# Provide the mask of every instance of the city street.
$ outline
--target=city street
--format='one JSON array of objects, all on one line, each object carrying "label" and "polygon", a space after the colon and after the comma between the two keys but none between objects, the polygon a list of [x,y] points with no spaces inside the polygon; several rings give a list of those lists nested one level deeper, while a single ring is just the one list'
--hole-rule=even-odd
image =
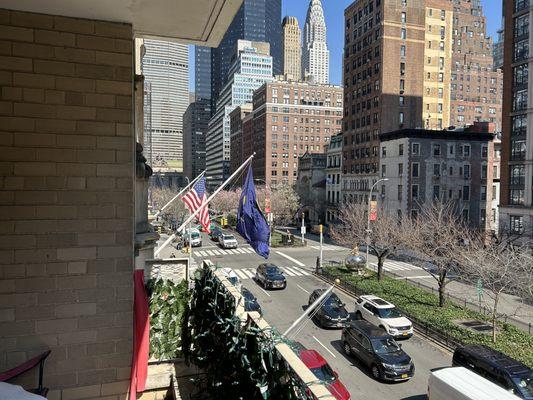
[{"label": "city street", "polygon": [[[250,290],[257,298],[263,310],[264,318],[281,332],[288,328],[301,314],[308,302],[309,294],[316,288],[326,287],[325,283],[313,276],[310,272],[315,265],[319,247],[311,242],[307,248],[291,249],[272,249],[269,261],[284,269],[288,284],[287,289],[279,291],[266,291],[253,280],[256,267],[265,260],[255,254],[252,249],[239,238],[240,245],[237,251],[222,250],[217,244],[204,235],[202,247],[194,248],[193,253],[197,265],[205,258],[220,266],[233,268],[239,277],[244,287]],[[437,347],[425,339],[416,335],[410,339],[401,342],[404,350],[413,358],[416,369],[415,377],[411,381],[400,383],[382,383],[374,380],[367,369],[352,358],[344,354],[340,340],[341,330],[327,330],[320,328],[312,321],[307,320],[298,327],[303,328],[300,333],[298,328],[293,331],[291,338],[302,343],[308,348],[317,349],[339,375],[340,379],[346,386],[354,399],[407,399],[412,400],[425,399],[429,369],[451,365],[451,354]],[[324,260],[341,260],[349,251],[338,246],[324,245]],[[335,291],[351,313],[354,309],[354,299],[339,291]],[[175,252],[177,258],[184,255],[174,250],[165,250]],[[419,274],[418,271],[406,269],[405,272]]]}]

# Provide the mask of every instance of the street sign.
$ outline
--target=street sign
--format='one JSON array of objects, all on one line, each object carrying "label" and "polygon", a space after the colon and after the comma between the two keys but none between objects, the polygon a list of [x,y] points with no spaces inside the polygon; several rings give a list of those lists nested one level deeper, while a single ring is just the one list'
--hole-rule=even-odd
[{"label": "street sign", "polygon": [[370,201],[370,221],[376,221],[377,219],[377,201]]},{"label": "street sign", "polygon": [[306,234],[306,228],[307,227],[303,226],[301,228],[301,234],[304,235]]}]

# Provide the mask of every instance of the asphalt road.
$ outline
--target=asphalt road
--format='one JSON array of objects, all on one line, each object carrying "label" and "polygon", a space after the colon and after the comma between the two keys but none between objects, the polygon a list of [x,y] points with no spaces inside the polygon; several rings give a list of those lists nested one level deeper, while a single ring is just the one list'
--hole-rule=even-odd
[{"label": "asphalt road", "polygon": [[[215,243],[204,237],[202,247],[193,249],[194,259],[198,265],[205,258],[220,266],[233,268],[239,276],[243,285],[256,296],[263,310],[264,318],[281,332],[287,328],[300,316],[308,302],[309,295],[314,289],[327,286],[309,273],[315,265],[319,251],[317,245],[311,243],[307,248],[295,249],[272,249],[269,261],[285,269],[288,285],[284,291],[266,291],[252,279],[256,266],[265,260],[249,250],[251,248],[238,237],[240,251],[224,251]],[[308,348],[317,349],[339,375],[340,379],[351,393],[352,399],[388,399],[417,400],[426,398],[427,384],[430,369],[451,365],[451,354],[442,350],[423,338],[416,335],[402,343],[403,348],[413,359],[416,369],[415,377],[408,382],[398,383],[383,383],[375,381],[368,370],[354,359],[344,354],[340,340],[341,330],[327,330],[320,328],[311,320],[307,320],[301,331],[295,330],[297,334],[290,337],[301,342]],[[326,244],[323,259],[340,261],[348,254],[348,250]],[[338,295],[347,306],[348,311],[354,312],[354,299],[337,290]],[[419,271],[405,270],[405,273],[419,273]],[[173,249],[167,252],[174,251],[178,257],[183,255]]]}]

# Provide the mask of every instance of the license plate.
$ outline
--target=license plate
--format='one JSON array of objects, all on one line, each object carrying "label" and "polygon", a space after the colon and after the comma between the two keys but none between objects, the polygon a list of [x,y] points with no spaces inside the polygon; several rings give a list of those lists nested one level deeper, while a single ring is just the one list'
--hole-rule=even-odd
[{"label": "license plate", "polygon": [[403,374],[402,373],[401,378],[404,379],[408,378],[408,374]]},{"label": "license plate", "polygon": [[405,332],[404,331],[403,336],[408,336],[408,334],[409,333]]}]

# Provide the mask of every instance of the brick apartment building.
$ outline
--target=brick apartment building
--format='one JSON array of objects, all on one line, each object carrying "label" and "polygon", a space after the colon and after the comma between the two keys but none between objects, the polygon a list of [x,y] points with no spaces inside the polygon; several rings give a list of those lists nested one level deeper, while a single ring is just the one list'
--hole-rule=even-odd
[{"label": "brick apartment building", "polygon": [[485,121],[494,123],[496,132],[501,132],[501,119],[503,84],[503,71],[494,69],[493,46],[493,39],[486,34],[486,21],[480,1],[460,0],[453,0],[453,35],[451,120],[450,125],[462,127],[470,125],[477,121]]},{"label": "brick apartment building", "polygon": [[[95,399],[118,400],[127,398],[132,360],[133,312],[133,274],[136,269],[144,269],[144,256],[153,255],[153,235],[147,221],[147,178],[149,172],[137,142],[142,143],[143,113],[143,80],[135,71],[140,49],[134,46],[134,39],[143,35],[172,38],[216,47],[242,2],[189,3],[163,0],[156,4],[145,1],[97,2],[3,0],[0,11],[0,141],[1,145],[0,180],[0,371],[5,371],[46,350],[51,350],[44,369],[44,384],[50,389],[48,399]],[[37,387],[38,367],[12,382],[28,388]]]},{"label": "brick apartment building", "polygon": [[500,224],[501,228],[517,234],[524,234],[529,238],[533,237],[533,127],[529,126],[533,112],[529,104],[529,82],[528,73],[529,67],[532,63],[530,56],[530,28],[532,15],[529,2],[524,0],[513,0],[504,2],[505,29],[504,38],[504,68],[503,126],[502,145],[500,209]]},{"label": "brick apartment building", "polygon": [[406,129],[380,134],[380,177],[389,179],[381,182],[376,190],[381,200],[380,207],[400,215],[417,216],[425,203],[435,200],[454,203],[458,213],[471,227],[486,230],[491,230],[493,172],[494,154],[493,133],[494,125],[487,123],[478,123],[467,129],[460,129],[453,131],[443,131],[419,129]]},{"label": "brick apartment building", "polygon": [[265,84],[255,91],[253,98],[253,110],[242,123],[242,160],[257,152],[253,161],[254,177],[265,181],[273,187],[280,184],[292,184],[296,181],[298,166],[298,158],[307,153],[324,153],[331,136],[340,132],[342,117],[342,88],[331,85],[322,85],[298,82],[275,81]]},{"label": "brick apartment building", "polygon": [[230,167],[232,172],[238,169],[244,160],[242,156],[243,152],[243,145],[242,141],[243,137],[243,130],[244,120],[252,111],[252,104],[248,103],[237,107],[229,114],[230,124]]}]

